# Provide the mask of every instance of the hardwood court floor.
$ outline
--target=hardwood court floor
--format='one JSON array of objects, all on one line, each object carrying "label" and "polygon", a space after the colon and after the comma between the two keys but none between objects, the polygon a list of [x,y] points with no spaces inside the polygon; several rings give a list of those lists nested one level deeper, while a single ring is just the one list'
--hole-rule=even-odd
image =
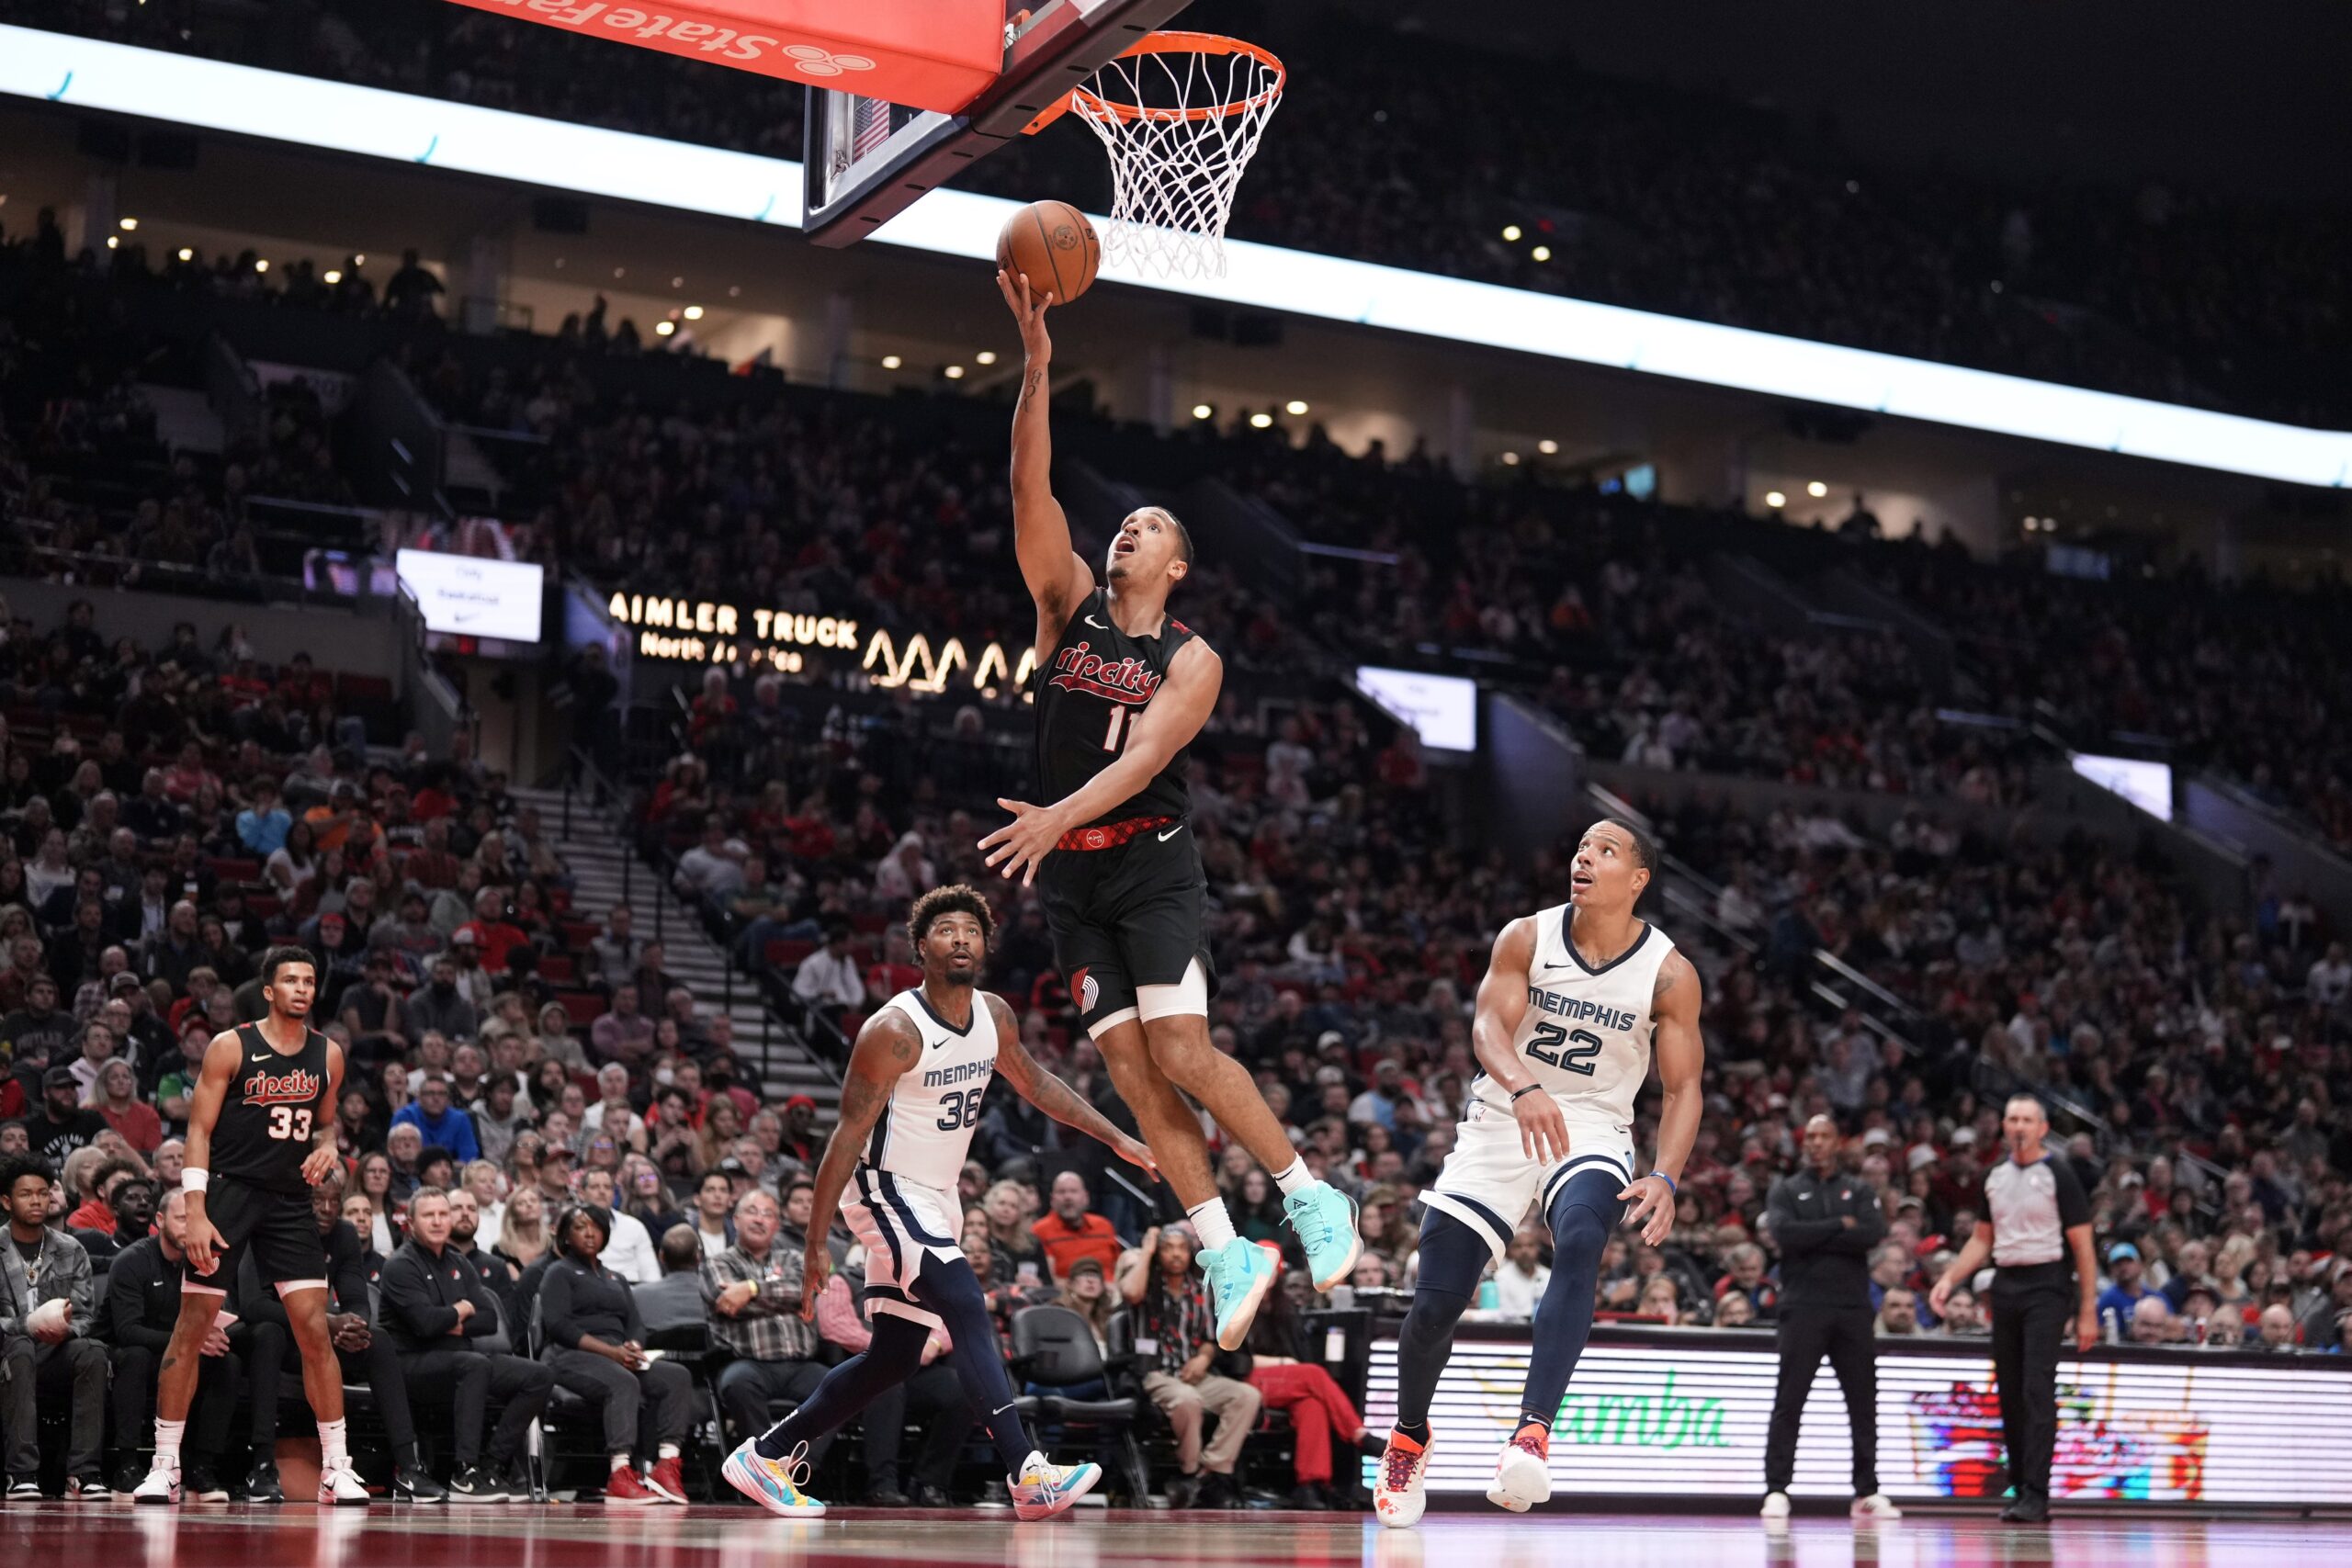
[{"label": "hardwood court floor", "polygon": [[876,1568],[938,1564],[964,1568],[1586,1568],[1605,1564],[1638,1568],[1960,1568],[1976,1564],[2132,1564],[2136,1568],[2314,1568],[2352,1563],[2352,1521],[2207,1520],[2107,1515],[2063,1519],[2050,1529],[2010,1529],[1982,1515],[1915,1516],[1883,1528],[1857,1529],[1839,1518],[1802,1518],[1773,1533],[1748,1517],[1600,1514],[1431,1513],[1416,1531],[1386,1531],[1363,1515],[1133,1513],[1081,1509],[1076,1517],[1020,1526],[1004,1512],[894,1513],[842,1508],[820,1522],[786,1521],[735,1506],[606,1511],[599,1506],[321,1509],[200,1506],[174,1510],[55,1503],[0,1507],[0,1568]]}]

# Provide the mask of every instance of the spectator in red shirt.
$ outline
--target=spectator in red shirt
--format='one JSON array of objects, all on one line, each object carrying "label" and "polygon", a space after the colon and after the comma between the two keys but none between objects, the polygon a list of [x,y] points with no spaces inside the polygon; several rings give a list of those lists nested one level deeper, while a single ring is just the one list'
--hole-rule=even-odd
[{"label": "spectator in red shirt", "polygon": [[507,956],[514,948],[528,944],[528,937],[520,928],[503,919],[505,904],[503,890],[486,886],[478,892],[473,902],[477,919],[459,927],[452,934],[452,942],[467,938],[467,932],[477,947],[482,967],[492,975],[502,975],[508,969]]},{"label": "spectator in red shirt", "polygon": [[1069,1280],[1070,1268],[1081,1258],[1094,1258],[1108,1275],[1114,1272],[1123,1247],[1110,1221],[1091,1212],[1091,1195],[1083,1179],[1077,1171],[1065,1171],[1056,1178],[1051,1190],[1048,1213],[1032,1224],[1031,1232],[1046,1254],[1051,1276],[1057,1282]]}]

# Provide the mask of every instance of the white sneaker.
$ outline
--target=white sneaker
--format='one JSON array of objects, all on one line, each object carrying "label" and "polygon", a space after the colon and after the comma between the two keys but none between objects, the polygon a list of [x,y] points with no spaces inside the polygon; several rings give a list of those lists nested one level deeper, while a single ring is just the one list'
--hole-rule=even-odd
[{"label": "white sneaker", "polygon": [[1407,1529],[1418,1524],[1425,1510],[1424,1477],[1434,1439],[1433,1429],[1430,1443],[1417,1447],[1393,1432],[1382,1458],[1374,1495],[1374,1510],[1382,1524],[1393,1529]]},{"label": "white sneaker", "polygon": [[367,1506],[372,1499],[346,1458],[321,1468],[318,1500],[321,1504],[335,1506]]},{"label": "white sneaker", "polygon": [[1487,1501],[1510,1511],[1522,1513],[1549,1500],[1553,1487],[1548,1467],[1548,1430],[1531,1422],[1522,1424],[1518,1433],[1503,1449],[1498,1461],[1495,1482],[1487,1492]]},{"label": "white sneaker", "polygon": [[130,1495],[134,1504],[165,1506],[178,1504],[181,1496],[181,1472],[177,1464],[157,1461]]},{"label": "white sneaker", "polygon": [[1768,1494],[1759,1511],[1760,1517],[1766,1519],[1786,1519],[1791,1516],[1792,1506],[1789,1497],[1784,1492],[1775,1491]]},{"label": "white sneaker", "polygon": [[1903,1517],[1900,1509],[1882,1493],[1874,1493],[1866,1496],[1857,1498],[1850,1506],[1850,1517],[1859,1520],[1894,1520]]}]

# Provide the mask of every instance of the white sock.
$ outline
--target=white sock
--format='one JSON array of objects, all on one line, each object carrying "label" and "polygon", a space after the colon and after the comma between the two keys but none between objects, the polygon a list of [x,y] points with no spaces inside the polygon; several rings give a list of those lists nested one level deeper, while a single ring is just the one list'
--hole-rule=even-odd
[{"label": "white sock", "polygon": [[322,1468],[339,1468],[347,1466],[346,1423],[343,1418],[331,1421],[319,1421],[317,1427],[322,1452]]},{"label": "white sock", "polygon": [[159,1417],[155,1422],[155,1463],[157,1467],[178,1469],[186,1424],[185,1420],[165,1420]]},{"label": "white sock", "polygon": [[657,1445],[657,1461],[664,1461],[677,1459],[681,1454],[680,1445],[664,1442]]},{"label": "white sock", "polygon": [[625,1453],[611,1455],[610,1460],[610,1472],[616,1472],[630,1467],[630,1456]]},{"label": "white sock", "polygon": [[1315,1179],[1305,1165],[1302,1157],[1295,1157],[1293,1162],[1282,1171],[1274,1173],[1273,1179],[1280,1192],[1286,1198],[1315,1184]]},{"label": "white sock", "polygon": [[1216,1252],[1238,1238],[1224,1199],[1217,1197],[1188,1210],[1188,1216],[1194,1226],[1204,1252]]}]

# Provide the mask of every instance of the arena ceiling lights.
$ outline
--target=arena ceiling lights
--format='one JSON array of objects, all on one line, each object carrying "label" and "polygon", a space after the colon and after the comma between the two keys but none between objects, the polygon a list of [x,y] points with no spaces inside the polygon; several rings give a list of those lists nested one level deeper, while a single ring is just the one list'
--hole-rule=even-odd
[{"label": "arena ceiling lights", "polygon": [[[1229,241],[1226,278],[1172,283],[1105,266],[1102,276],[1137,287],[1836,406],[2258,478],[2325,487],[2352,486],[2352,434],[2304,428],[1251,243]],[[788,227],[799,225],[802,172],[796,163],[0,25],[0,92],[665,208]],[[941,188],[876,231],[879,242],[986,261],[1011,201]]]}]

